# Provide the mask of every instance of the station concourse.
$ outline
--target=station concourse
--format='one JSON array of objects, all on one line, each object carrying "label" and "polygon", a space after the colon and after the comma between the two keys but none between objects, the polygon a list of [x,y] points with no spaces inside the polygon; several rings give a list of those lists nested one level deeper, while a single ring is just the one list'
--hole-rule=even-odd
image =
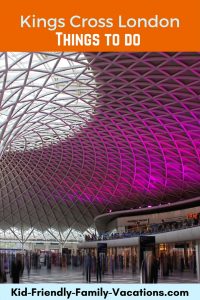
[{"label": "station concourse", "polygon": [[[0,282],[13,282],[13,270],[18,266],[19,282],[24,283],[54,283],[75,282],[136,283],[151,283],[156,280],[161,283],[200,283],[200,99],[200,54],[196,52],[106,52],[85,53],[51,52],[0,52],[0,59],[0,217]],[[152,266],[156,267],[156,275],[152,280]]]}]

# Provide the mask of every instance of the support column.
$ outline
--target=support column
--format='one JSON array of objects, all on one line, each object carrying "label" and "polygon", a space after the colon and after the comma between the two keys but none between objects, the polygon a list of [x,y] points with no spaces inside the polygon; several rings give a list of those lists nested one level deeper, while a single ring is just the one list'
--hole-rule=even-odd
[{"label": "support column", "polygon": [[198,240],[197,239],[195,248],[196,252],[196,263],[197,275],[197,279],[200,283],[200,240]]},{"label": "support column", "polygon": [[49,245],[50,246],[49,242],[48,241],[46,244],[45,242],[45,251],[47,251],[47,253],[50,249]]},{"label": "support column", "polygon": [[59,242],[59,253],[63,254],[62,253],[63,243],[61,242]]},{"label": "support column", "polygon": [[21,244],[21,250],[24,251],[24,245],[25,243],[22,239]]}]

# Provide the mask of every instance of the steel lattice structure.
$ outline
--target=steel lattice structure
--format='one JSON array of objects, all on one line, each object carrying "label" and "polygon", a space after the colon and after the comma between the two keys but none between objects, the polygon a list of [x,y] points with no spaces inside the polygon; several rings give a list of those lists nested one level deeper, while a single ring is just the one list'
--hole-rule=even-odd
[{"label": "steel lattice structure", "polygon": [[82,232],[91,226],[96,215],[109,211],[143,207],[171,203],[199,195],[200,187],[200,57],[200,53],[25,53],[1,53],[0,60],[1,109],[0,114],[1,189],[0,206],[0,228],[19,227],[34,228],[43,231],[52,228],[62,231],[73,228]]}]

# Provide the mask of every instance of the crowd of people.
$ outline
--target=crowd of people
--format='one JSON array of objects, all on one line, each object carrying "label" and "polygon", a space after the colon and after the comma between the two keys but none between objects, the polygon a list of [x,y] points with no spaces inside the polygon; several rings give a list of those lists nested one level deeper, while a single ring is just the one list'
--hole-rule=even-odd
[{"label": "crowd of people", "polygon": [[102,282],[103,276],[109,273],[114,277],[116,272],[122,272],[125,270],[131,270],[133,275],[134,274],[135,274],[137,270],[137,259],[136,255],[131,255],[133,256],[128,255],[118,254],[107,255],[106,253],[96,253],[93,251],[88,250],[87,254],[83,256],[83,275],[85,275],[86,281],[87,283],[91,282],[92,278],[98,282]]},{"label": "crowd of people", "polygon": [[184,229],[196,226],[200,226],[200,218],[198,214],[198,217],[194,218],[185,218],[178,220],[163,220],[159,223],[145,224],[140,224],[140,222],[135,223],[137,224],[130,230],[125,231],[127,232],[119,233],[120,232],[111,233],[107,232],[98,234],[85,235],[85,241],[97,241],[102,240],[121,239],[126,238],[135,237],[146,234],[154,234],[173,231]]},{"label": "crowd of people", "polygon": [[[158,254],[160,255],[151,254],[147,251],[145,258],[142,263],[141,270],[143,278],[143,283],[158,283],[158,277],[161,278],[172,276],[174,272],[178,272],[182,273],[187,270],[195,274],[196,272],[196,259],[195,252],[185,253],[179,250],[180,251],[162,252]],[[96,282],[103,280],[102,279],[104,275],[110,273],[114,277],[116,272],[131,271],[133,275],[137,273],[139,269],[138,259],[136,253],[133,255],[127,254],[97,255],[93,252],[89,252],[84,256],[83,263],[83,272],[85,273],[87,282],[91,282],[92,276],[94,281],[96,276]]]},{"label": "crowd of people", "polygon": [[[60,253],[51,253],[49,252],[45,253],[44,260],[41,265],[40,254],[36,252],[32,253],[31,252],[10,254],[0,253],[0,283],[12,282],[13,283],[20,283],[23,274],[30,274],[31,269],[44,268],[48,270],[52,267],[59,267],[68,270],[67,265],[70,265],[70,269],[76,267],[80,267],[87,283],[95,280],[98,282],[102,282],[103,276],[110,273],[114,277],[116,273],[125,271],[132,272],[133,275],[137,273],[139,268],[137,251],[118,254],[117,253],[113,254],[105,253],[98,254],[95,250],[89,250],[86,254],[81,253],[73,254],[67,256]],[[177,250],[179,251],[167,252],[161,252],[156,258],[152,257],[150,262],[147,258],[144,262],[143,274],[144,282],[151,283],[151,282],[156,283],[158,279],[158,276],[163,277],[170,276],[175,271],[184,272],[185,270],[189,270],[196,274],[196,259],[194,251],[189,254],[188,252]],[[151,265],[151,269],[149,269],[149,265]]]},{"label": "crowd of people", "polygon": [[15,256],[13,253],[8,255],[4,253],[1,253],[0,256],[0,283],[6,283],[7,281],[7,274],[9,273],[13,284],[14,283],[19,283],[20,279],[21,275],[22,277],[24,267],[23,262],[23,258],[21,254],[19,253],[18,252]]},{"label": "crowd of people", "polygon": [[194,250],[190,255],[185,255],[182,253],[178,253],[174,251],[170,253],[169,252],[161,253],[157,258],[155,255],[151,256],[151,254],[146,256],[143,262],[144,263],[142,269],[143,283],[157,283],[158,281],[158,277],[162,277],[161,278],[165,277],[172,276],[174,272],[178,272],[182,273],[186,270],[190,271],[194,274],[196,274],[196,258]]},{"label": "crowd of people", "polygon": [[[38,270],[42,267],[50,271],[53,266],[62,268],[67,269],[67,266],[71,265],[73,267],[77,267],[83,265],[83,256],[79,254],[75,255],[72,253],[65,254],[57,252],[45,251],[36,251],[4,250],[0,250],[0,283],[4,283],[8,281],[14,283],[19,283],[21,278],[25,272],[29,276],[32,269]],[[8,280],[8,276],[11,278]]]}]

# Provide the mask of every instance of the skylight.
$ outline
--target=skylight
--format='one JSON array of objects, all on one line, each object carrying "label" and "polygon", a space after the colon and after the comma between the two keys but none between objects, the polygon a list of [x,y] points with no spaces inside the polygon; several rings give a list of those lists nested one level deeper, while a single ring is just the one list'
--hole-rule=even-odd
[{"label": "skylight", "polygon": [[6,151],[21,151],[33,149],[55,143],[73,134],[91,118],[95,104],[95,91],[94,93],[95,81],[92,72],[83,53],[73,53],[49,52],[43,53],[8,52],[6,53],[0,53],[0,88],[1,92],[0,127],[0,151],[1,155]]}]

